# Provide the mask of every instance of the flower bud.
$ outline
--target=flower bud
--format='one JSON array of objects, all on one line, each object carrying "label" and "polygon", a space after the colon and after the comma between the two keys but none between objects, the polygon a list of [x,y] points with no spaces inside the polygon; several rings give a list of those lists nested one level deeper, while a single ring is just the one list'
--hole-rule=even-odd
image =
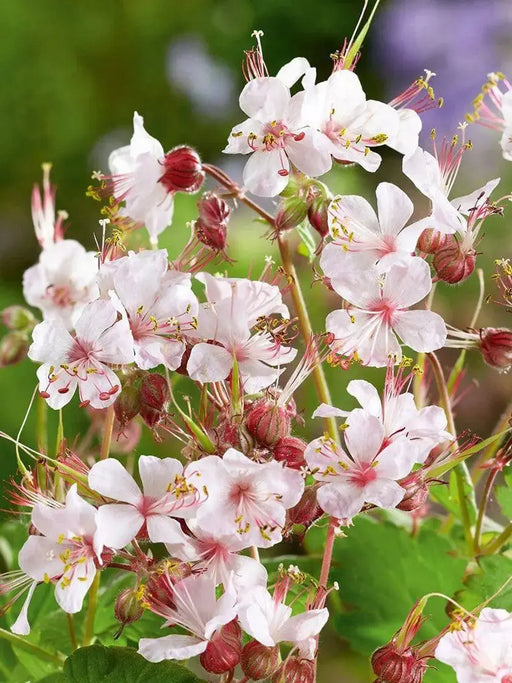
[{"label": "flower bud", "polygon": [[295,469],[299,469],[306,465],[304,454],[307,444],[300,438],[288,436],[279,440],[274,447],[273,452],[276,461],[283,462],[289,467]]},{"label": "flower bud", "polygon": [[169,389],[166,378],[157,373],[149,373],[144,376],[141,384],[140,395],[140,414],[146,424],[151,428],[158,424],[164,416],[166,412],[170,395]]},{"label": "flower bud", "polygon": [[512,330],[505,328],[484,328],[480,330],[480,343],[479,348],[486,363],[493,367],[501,369],[508,369],[512,364]]},{"label": "flower bud", "polygon": [[275,227],[278,232],[289,230],[297,226],[306,218],[308,211],[308,205],[305,199],[301,197],[293,196],[288,198],[283,199],[279,207],[275,220]]},{"label": "flower bud", "polygon": [[222,198],[211,192],[207,192],[198,200],[197,205],[199,217],[204,223],[209,225],[216,224],[225,224],[229,221],[229,217],[231,212],[231,208]]},{"label": "flower bud", "polygon": [[420,235],[417,245],[418,249],[424,253],[433,254],[435,253],[445,245],[446,241],[446,235],[435,228],[426,228]]},{"label": "flower bud", "polygon": [[29,345],[28,340],[24,333],[16,332],[9,332],[0,342],[0,367],[3,367],[16,364],[24,360],[27,356]]},{"label": "flower bud", "polygon": [[316,196],[309,205],[307,216],[308,214],[308,219],[311,225],[319,235],[323,238],[327,236],[329,232],[328,215],[328,207],[331,200],[321,196]]},{"label": "flower bud", "polygon": [[144,609],[141,603],[140,596],[136,588],[127,588],[122,590],[117,597],[114,608],[114,613],[116,620],[120,622],[124,625],[130,624],[140,619],[144,612]]},{"label": "flower bud", "polygon": [[159,180],[166,188],[170,192],[185,192],[189,193],[196,192],[201,186],[204,180],[205,174],[202,168],[200,157],[195,150],[187,146],[180,146],[175,148],[166,154],[163,162],[164,172]]},{"label": "flower bud", "polygon": [[428,497],[428,487],[425,483],[422,476],[421,471],[413,473],[403,480],[399,482],[400,486],[405,489],[406,492],[402,500],[397,506],[398,509],[409,512],[421,508],[425,503]]},{"label": "flower bud", "polygon": [[121,393],[114,404],[114,410],[116,418],[121,426],[123,427],[135,417],[139,412],[141,406],[140,395],[140,385],[130,383],[126,383],[123,387]]},{"label": "flower bud", "polygon": [[1,314],[1,318],[2,322],[9,330],[30,332],[35,326],[37,322],[32,313],[27,309],[18,305],[13,305],[4,309]]},{"label": "flower bud", "polygon": [[452,235],[446,235],[444,246],[435,253],[433,261],[433,266],[439,279],[451,284],[455,284],[463,281],[469,277],[474,270],[476,262],[476,255],[475,250],[463,251],[460,242]]},{"label": "flower bud", "polygon": [[395,647],[392,642],[374,651],[371,661],[374,673],[378,676],[378,681],[382,681],[382,683],[420,683],[423,679],[427,666],[426,661],[419,658],[412,648],[409,647],[402,651]]},{"label": "flower bud", "polygon": [[252,406],[246,420],[246,426],[248,431],[256,440],[261,445],[271,448],[276,445],[279,440],[289,435],[290,431],[290,417],[286,409],[277,405],[275,402],[265,399],[261,399]]},{"label": "flower bud", "polygon": [[200,656],[200,663],[206,671],[216,674],[222,674],[232,670],[240,661],[242,650],[242,631],[236,619],[223,626],[214,633],[209,642],[206,649]]},{"label": "flower bud", "polygon": [[271,679],[272,683],[314,683],[315,679],[315,665],[313,661],[296,656],[288,657]]},{"label": "flower bud", "polygon": [[227,242],[227,228],[223,223],[215,224],[210,224],[206,223],[200,218],[195,221],[194,228],[195,234],[198,240],[212,250],[221,252],[225,249]]},{"label": "flower bud", "polygon": [[246,644],[242,650],[241,661],[241,667],[244,674],[253,680],[261,680],[270,678],[277,670],[280,664],[280,653],[279,646],[268,647],[263,645],[257,641],[253,640]]},{"label": "flower bud", "polygon": [[307,528],[317,520],[324,513],[318,504],[317,499],[317,495],[318,485],[306,486],[302,497],[298,503],[287,511],[287,521],[292,524],[302,525]]}]

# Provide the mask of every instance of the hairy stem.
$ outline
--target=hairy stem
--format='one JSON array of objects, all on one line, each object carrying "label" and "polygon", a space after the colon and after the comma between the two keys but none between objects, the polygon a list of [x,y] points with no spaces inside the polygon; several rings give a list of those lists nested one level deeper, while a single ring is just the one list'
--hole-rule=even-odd
[{"label": "hairy stem", "polygon": [[475,527],[474,542],[474,551],[475,555],[479,554],[480,550],[481,533],[484,518],[488,503],[492,490],[498,471],[497,469],[492,469],[489,473],[485,485],[480,504]]},{"label": "hairy stem", "polygon": [[0,638],[9,642],[16,647],[22,649],[43,660],[62,665],[65,659],[63,655],[53,653],[42,648],[21,637],[2,628],[0,628]]},{"label": "hairy stem", "polygon": [[510,523],[493,541],[483,548],[482,553],[488,555],[493,554],[503,546],[512,536],[512,523]]},{"label": "hairy stem", "polygon": [[[473,541],[469,508],[465,490],[465,484],[468,483],[472,485],[467,467],[465,463],[461,463],[454,468],[462,522],[465,536],[466,544],[469,554],[473,556]],[[429,360],[433,371],[441,402],[446,415],[448,425],[448,429],[453,436],[456,437],[456,429],[452,411],[450,398],[444,374],[440,363],[436,355],[432,351],[426,355]],[[456,439],[453,445],[454,450],[459,447]]]},{"label": "hairy stem", "polygon": [[76,635],[76,631],[75,627],[73,614],[66,613],[66,617],[68,628],[72,649],[74,652],[78,647],[78,643]]},{"label": "hairy stem", "polygon": [[87,612],[85,622],[83,644],[85,646],[92,644],[94,637],[94,629],[95,619],[98,601],[98,597],[100,581],[100,572],[97,572],[92,583],[89,593],[89,599]]},{"label": "hairy stem", "polygon": [[111,442],[115,415],[114,410],[114,406],[110,405],[107,410],[101,447],[100,456],[100,460],[108,459]]}]

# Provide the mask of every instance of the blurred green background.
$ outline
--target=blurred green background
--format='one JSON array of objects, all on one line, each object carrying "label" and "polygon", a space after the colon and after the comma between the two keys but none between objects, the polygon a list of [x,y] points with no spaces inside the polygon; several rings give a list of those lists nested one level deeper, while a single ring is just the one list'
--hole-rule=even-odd
[{"label": "blurred green background", "polygon": [[[111,0],[68,3],[64,0],[0,0],[0,80],[2,87],[0,102],[0,269],[1,276],[0,307],[22,302],[21,279],[23,271],[37,260],[39,251],[30,219],[30,194],[33,183],[41,180],[40,163],[53,162],[52,181],[58,186],[57,208],[69,211],[67,235],[94,249],[94,234],[99,235],[99,205],[84,195],[93,170],[106,170],[109,151],[129,141],[134,109],[143,115],[147,130],[169,148],[184,142],[195,146],[205,160],[220,164],[239,178],[243,160],[220,155],[231,126],[244,118],[236,103],[243,83],[240,67],[244,50],[252,46],[251,31],[262,28],[264,55],[271,74],[296,55],[305,56],[318,68],[319,80],[331,73],[330,55],[352,31],[363,3],[356,0],[271,0]],[[384,0],[357,69],[369,98],[391,99],[427,67],[439,73],[435,93],[445,97],[445,109],[425,115],[425,131],[436,125],[439,134],[451,136],[490,70],[506,70],[512,54],[503,37],[510,27],[506,0],[482,3],[477,0]],[[465,385],[467,392],[457,407],[460,428],[468,428],[485,437],[510,397],[510,378],[486,368],[475,354]],[[464,164],[453,195],[465,194],[500,174],[503,180],[496,197],[509,193],[512,168],[501,159],[497,133],[475,129],[468,133],[476,142]],[[34,365],[29,361],[0,371],[0,429],[11,435],[17,434],[35,385]],[[374,176],[355,168],[334,171],[327,181],[334,192],[363,194],[372,202],[376,185],[381,180],[394,180],[417,201],[418,215],[427,208],[424,201],[400,171],[401,157],[386,151],[381,168]],[[265,255],[276,250],[263,236],[266,228],[242,210],[233,222],[229,236],[230,254],[237,262],[227,270],[229,275],[246,275],[250,268],[259,273]],[[464,328],[471,318],[478,287],[474,277],[459,287],[439,286],[434,307],[452,324]],[[492,292],[493,259],[510,256],[510,221],[508,215],[488,220],[478,266],[484,268],[487,292]],[[343,671],[339,669],[339,643],[327,633],[325,641],[332,639],[331,657],[324,660],[320,681],[355,682],[369,680],[365,665],[344,655]],[[311,286],[313,270],[305,258],[296,256],[317,332],[322,330],[326,313],[339,305],[317,284]],[[195,198],[178,196],[173,226],[160,241],[174,257],[187,237],[186,221],[195,218]],[[383,372],[358,370],[328,372],[335,404],[345,408],[353,405],[343,388],[354,375],[382,382]],[[70,436],[87,430],[87,418],[75,405],[66,410],[65,431]],[[14,450],[8,442],[0,442],[0,480],[15,471]],[[480,325],[508,325],[505,310],[489,304],[481,315]],[[171,443],[157,444],[146,434],[137,451],[172,455],[177,447]],[[308,419],[317,402],[311,384],[304,385],[297,400]],[[31,413],[22,440],[35,446],[34,417]],[[307,421],[308,436],[315,436],[321,427]],[[55,414],[50,419],[50,434],[56,434]],[[448,351],[442,361],[448,364],[456,357]]]}]

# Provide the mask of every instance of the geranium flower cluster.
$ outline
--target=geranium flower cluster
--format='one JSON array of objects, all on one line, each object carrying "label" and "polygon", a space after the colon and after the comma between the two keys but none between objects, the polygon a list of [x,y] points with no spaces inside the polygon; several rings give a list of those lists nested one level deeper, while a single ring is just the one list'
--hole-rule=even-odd
[{"label": "geranium flower cluster", "polygon": [[[39,310],[41,321],[22,307],[7,308],[1,317],[10,330],[0,350],[3,365],[27,357],[36,362],[40,407],[62,410],[78,392],[78,406],[93,412],[103,438],[96,453],[59,433],[59,454],[54,458],[41,448],[34,470],[19,462],[23,477],[12,493],[13,502],[30,510],[30,532],[18,555],[19,569],[0,580],[0,592],[13,594],[6,607],[26,595],[11,631],[28,635],[30,602],[39,583],[53,584],[58,605],[70,615],[80,611],[90,589],[106,570],[133,575],[133,587],[121,591],[114,607],[117,620],[127,627],[147,610],[161,617],[166,636],[140,638],[139,651],[149,662],[198,658],[204,670],[227,681],[271,680],[275,683],[315,683],[319,633],[328,620],[329,571],[335,538],[357,515],[396,509],[422,520],[430,487],[479,449],[458,439],[450,405],[462,372],[458,365],[447,383],[435,352],[445,346],[479,349],[486,363],[503,370],[512,364],[512,331],[505,327],[458,331],[432,310],[433,283],[458,284],[475,270],[480,227],[489,215],[502,213],[506,197],[490,202],[499,178],[462,197],[450,198],[462,157],[471,147],[463,123],[459,135],[426,151],[418,146],[422,110],[436,104],[428,73],[389,104],[367,99],[356,72],[352,45],[334,56],[334,70],[327,80],[316,84],[316,70],[303,58],[295,58],[270,77],[256,31],[258,46],[246,54],[240,106],[248,118],[230,132],[225,153],[247,155],[242,188],[186,145],[168,151],[145,130],[142,115],[134,113],[131,144],[111,152],[109,176],[96,171],[89,195],[105,201],[101,246],[96,254],[64,235],[66,214],[55,210],[55,192],[46,166],[42,194],[35,188],[31,207],[41,258],[23,275],[25,302]],[[464,618],[455,630],[437,637],[435,657],[452,665],[461,681],[512,681],[509,613],[487,608],[476,622]],[[282,259],[277,269],[269,257],[259,279],[208,273],[208,263],[232,263],[226,252],[230,214],[241,201],[267,222]],[[333,196],[320,178],[335,164],[356,164],[373,173],[382,161],[375,149],[384,144],[403,155],[402,170],[429,202],[428,212],[417,219],[412,201],[396,184],[381,181],[376,190],[377,212],[363,196]],[[329,517],[320,575],[313,578],[294,565],[268,573],[258,554],[294,537],[300,542],[310,527]],[[288,245],[296,226],[311,260],[319,253],[320,279],[334,302],[321,330],[313,331]],[[381,683],[420,683],[435,648],[414,651],[408,641],[397,639],[374,654],[373,665]],[[171,223],[176,195],[200,191],[207,178],[213,183],[199,196],[189,242],[174,254],[158,247],[158,237]],[[322,365],[327,362],[341,375],[349,368],[386,368],[382,391],[365,379],[351,379],[345,390],[360,406],[348,411],[332,405]],[[128,451],[135,453],[139,435],[129,429],[140,418],[159,441],[171,436],[168,458],[140,454],[124,463],[112,456],[114,427]],[[294,432],[304,421],[297,389],[312,375],[320,404],[312,417],[324,419],[324,434],[308,442]],[[486,94],[502,114],[498,125],[508,132],[508,92],[502,94],[495,74]],[[474,529],[464,528],[472,548],[479,552],[491,479]],[[247,195],[280,197],[275,218]],[[146,228],[149,248],[133,250],[132,232]],[[494,475],[511,460],[505,445],[490,465]],[[481,117],[491,111],[481,100],[476,105]],[[411,369],[410,352],[420,354]]]}]

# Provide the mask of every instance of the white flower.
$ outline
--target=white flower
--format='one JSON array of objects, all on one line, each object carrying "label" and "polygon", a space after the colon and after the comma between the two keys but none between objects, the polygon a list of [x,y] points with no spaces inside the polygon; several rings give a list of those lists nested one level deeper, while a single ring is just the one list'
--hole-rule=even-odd
[{"label": "white flower", "polygon": [[55,598],[63,610],[69,613],[75,613],[81,610],[83,601],[96,573],[96,558],[100,558],[94,543],[94,535],[96,531],[96,509],[77,494],[76,485],[72,485],[66,496],[65,506],[61,508],[54,508],[40,503],[35,505],[32,514],[32,523],[42,535],[30,535],[19,553],[19,566],[26,574],[38,582],[55,582]]},{"label": "white flower", "polygon": [[330,234],[334,240],[323,249],[320,264],[326,276],[330,278],[337,277],[345,269],[343,256],[343,252],[357,253],[360,257],[361,267],[378,262],[379,272],[385,272],[393,264],[406,262],[414,251],[419,236],[425,226],[422,220],[404,228],[413,212],[413,204],[404,192],[391,183],[380,183],[376,191],[378,211],[378,217],[369,203],[362,197],[353,195],[337,196],[331,203],[328,210]]},{"label": "white flower", "polygon": [[39,263],[26,270],[23,276],[23,292],[27,303],[40,309],[43,313],[45,319],[59,319],[68,330],[73,328],[76,321],[80,316],[86,305],[98,297],[98,288],[96,282],[98,270],[97,258],[93,252],[87,252],[82,245],[73,240],[62,240],[46,246],[41,253]]},{"label": "white flower", "polygon": [[286,642],[297,644],[317,635],[328,620],[328,612],[327,608],[309,610],[292,617],[292,609],[279,600],[275,593],[273,598],[264,586],[256,586],[241,599],[238,611],[240,622],[245,632],[262,644],[268,647],[272,647],[281,642]]},{"label": "white flower", "polygon": [[305,458],[316,480],[323,484],[319,489],[317,495],[319,505],[325,512],[339,519],[350,520],[368,503],[387,509],[396,507],[404,497],[405,491],[396,481],[408,475],[417,459],[414,445],[404,439],[395,441],[383,448],[384,436],[384,427],[378,418],[360,409],[351,412],[349,427],[344,432],[347,453],[328,437],[324,436],[310,443],[305,452]]},{"label": "white flower", "polygon": [[391,266],[383,281],[375,269],[370,268],[363,272],[351,271],[330,280],[334,290],[351,305],[347,308],[334,311],[329,314],[326,321],[326,329],[336,337],[331,346],[339,355],[356,355],[364,364],[379,367],[386,366],[391,356],[400,361],[402,353],[396,334],[400,337],[404,344],[417,351],[429,352],[442,347],[446,339],[446,326],[441,316],[428,310],[406,310],[412,305],[426,297],[432,286],[429,267],[422,259],[414,257],[405,265],[399,264]]},{"label": "white flower", "polygon": [[184,338],[187,332],[192,331],[198,311],[198,302],[191,288],[190,274],[168,269],[167,250],[136,252],[110,263],[102,283],[104,289],[107,281],[110,288],[114,289],[126,311],[134,342],[135,362],[141,369],[150,369],[162,364],[173,371],[180,366],[185,347]]},{"label": "white flower", "polygon": [[139,642],[139,653],[152,663],[168,659],[184,660],[200,654],[206,650],[209,641],[218,629],[237,617],[236,594],[228,588],[218,600],[216,596],[216,584],[214,578],[208,574],[190,575],[173,586],[172,606],[162,605],[158,613],[166,619],[166,626],[180,626],[193,635],[182,635],[174,634],[158,638],[142,638]]},{"label": "white flower", "polygon": [[133,478],[119,462],[111,458],[95,463],[89,473],[89,486],[103,496],[122,502],[99,506],[97,523],[97,545],[121,549],[134,539],[145,523],[149,539],[154,542],[180,542],[184,538],[180,525],[174,517],[186,518],[192,516],[204,497],[203,482],[198,480],[194,473],[189,474],[189,467],[184,471],[182,463],[172,458],[161,459],[153,456],[139,456],[138,465],[143,487],[143,492]]},{"label": "white flower", "polygon": [[244,538],[245,546],[270,547],[281,540],[287,509],[294,506],[301,498],[304,488],[304,481],[300,472],[284,467],[279,462],[256,463],[231,447],[225,453],[223,457],[209,456],[189,465],[190,471],[197,471],[201,476],[200,482],[208,489],[208,498],[198,510],[195,519],[195,525],[206,531],[212,531],[216,534],[230,534]]},{"label": "white flower", "polygon": [[171,223],[174,209],[173,196],[162,183],[164,151],[161,143],[146,132],[143,118],[135,111],[133,120],[134,130],[130,145],[114,150],[109,156],[109,166],[114,180],[114,195],[117,200],[126,202],[123,211],[131,220],[145,225],[150,235],[151,241],[155,244],[159,234]]},{"label": "white flower", "polygon": [[475,623],[468,624],[464,622],[460,623],[458,628],[447,633],[441,638],[435,652],[435,657],[440,661],[452,667],[456,671],[458,683],[510,683],[512,679],[512,614],[503,609],[484,608]]},{"label": "white flower", "polygon": [[99,299],[87,305],[75,325],[75,337],[71,335],[59,319],[44,321],[35,327],[33,334],[33,342],[29,349],[28,355],[33,360],[44,363],[37,370],[41,395],[45,398],[50,406],[55,409],[61,408],[69,402],[78,387],[81,402],[94,408],[105,408],[114,402],[120,389],[120,383],[116,374],[108,365],[113,364],[124,364],[133,362],[133,341],[126,317],[119,318],[118,310],[111,301]]},{"label": "white flower", "polygon": [[243,175],[244,185],[253,193],[260,196],[276,196],[287,186],[291,162],[297,169],[310,176],[319,176],[330,170],[332,162],[326,141],[319,132],[307,124],[303,114],[302,99],[299,93],[292,97],[289,88],[306,69],[300,58],[283,67],[276,77],[260,76],[250,80],[244,88],[239,99],[240,107],[249,118],[232,129],[225,153],[251,155],[245,166]]}]

